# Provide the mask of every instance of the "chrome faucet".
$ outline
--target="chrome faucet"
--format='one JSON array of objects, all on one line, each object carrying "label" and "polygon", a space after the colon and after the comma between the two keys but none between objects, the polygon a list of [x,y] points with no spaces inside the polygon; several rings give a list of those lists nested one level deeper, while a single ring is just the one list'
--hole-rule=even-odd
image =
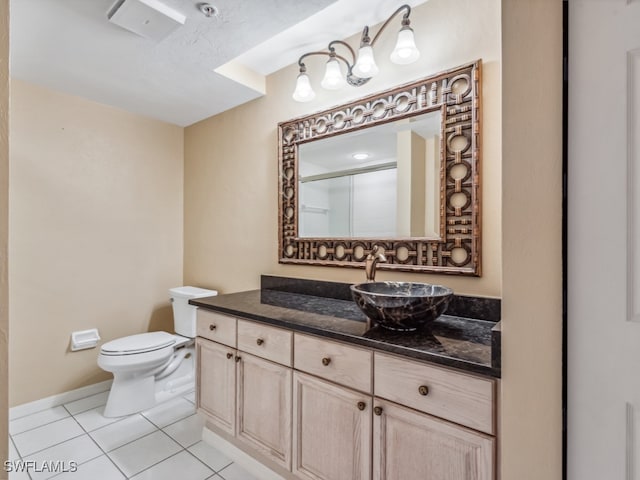
[{"label": "chrome faucet", "polygon": [[365,260],[365,271],[367,282],[375,282],[376,267],[378,262],[384,263],[388,262],[384,254],[385,253],[385,249],[377,245],[374,245],[371,251],[367,256]]}]

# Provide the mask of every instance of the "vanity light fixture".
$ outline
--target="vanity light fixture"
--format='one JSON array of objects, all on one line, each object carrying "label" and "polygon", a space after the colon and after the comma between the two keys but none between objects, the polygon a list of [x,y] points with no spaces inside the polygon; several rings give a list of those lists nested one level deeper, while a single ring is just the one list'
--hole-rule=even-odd
[{"label": "vanity light fixture", "polygon": [[[357,57],[352,47],[342,40],[334,40],[329,43],[326,51],[314,51],[303,54],[298,61],[299,71],[293,96],[294,100],[300,102],[311,101],[315,96],[309,77],[306,72],[306,66],[303,61],[306,57],[314,55],[329,56],[325,69],[325,74],[321,82],[323,88],[331,90],[338,89],[347,84],[354,86],[362,86],[380,71],[375,61],[373,47],[380,35],[391,21],[401,12],[405,10],[401,23],[402,27],[398,34],[396,45],[389,59],[396,64],[409,64],[415,62],[420,55],[415,43],[414,35],[409,18],[411,11],[411,7],[405,4],[398,8],[383,24],[372,40],[369,36],[369,27],[365,26],[362,33],[360,46]],[[337,54],[335,49],[338,45],[342,46],[350,53],[351,61],[341,55]],[[342,73],[340,61],[344,63],[347,70],[346,77]]]}]

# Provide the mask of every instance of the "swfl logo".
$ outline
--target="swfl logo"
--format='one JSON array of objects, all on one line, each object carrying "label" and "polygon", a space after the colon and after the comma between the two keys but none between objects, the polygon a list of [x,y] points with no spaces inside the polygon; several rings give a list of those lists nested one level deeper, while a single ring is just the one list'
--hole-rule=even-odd
[{"label": "swfl logo", "polygon": [[44,461],[40,462],[34,461],[29,461],[18,460],[14,461],[4,461],[4,470],[7,472],[23,472],[40,473],[44,472],[59,473],[76,472],[78,468],[77,462],[73,461],[63,461],[59,460],[55,461]]}]

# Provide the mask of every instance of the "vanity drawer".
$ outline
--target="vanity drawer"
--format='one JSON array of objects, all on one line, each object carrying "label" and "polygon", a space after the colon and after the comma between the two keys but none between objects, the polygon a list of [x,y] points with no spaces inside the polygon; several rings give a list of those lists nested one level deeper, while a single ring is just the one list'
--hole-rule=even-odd
[{"label": "vanity drawer", "polygon": [[200,308],[197,309],[197,335],[235,348],[236,346],[236,318]]},{"label": "vanity drawer", "polygon": [[293,332],[286,330],[249,321],[238,319],[238,349],[283,365],[292,367],[292,342]]},{"label": "vanity drawer", "polygon": [[367,350],[311,336],[294,333],[294,368],[370,394],[372,390],[372,352]]},{"label": "vanity drawer", "polygon": [[445,369],[376,352],[374,356],[375,366],[375,395],[483,432],[491,434],[495,434],[494,417],[494,398],[495,386],[494,381]]}]

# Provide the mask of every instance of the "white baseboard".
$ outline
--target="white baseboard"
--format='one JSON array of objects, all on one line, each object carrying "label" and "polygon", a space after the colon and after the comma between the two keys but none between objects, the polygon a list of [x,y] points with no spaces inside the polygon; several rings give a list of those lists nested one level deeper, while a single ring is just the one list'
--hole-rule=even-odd
[{"label": "white baseboard", "polygon": [[246,453],[224,439],[204,426],[202,437],[203,441],[215,448],[228,457],[257,478],[261,480],[285,480],[285,479]]},{"label": "white baseboard", "polygon": [[51,408],[109,390],[113,380],[107,380],[102,382],[83,387],[73,390],[10,408],[9,413],[9,419],[12,420],[41,411],[46,409]]}]

